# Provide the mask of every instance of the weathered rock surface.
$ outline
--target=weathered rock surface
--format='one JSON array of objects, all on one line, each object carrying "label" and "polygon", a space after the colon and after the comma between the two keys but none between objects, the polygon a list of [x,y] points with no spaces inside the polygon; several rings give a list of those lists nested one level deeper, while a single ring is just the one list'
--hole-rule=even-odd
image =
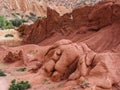
[{"label": "weathered rock surface", "polygon": [[[120,72],[119,65],[120,51],[114,52],[112,50],[104,52],[99,53],[95,52],[88,47],[86,43],[82,43],[82,42],[78,45],[69,40],[61,40],[54,43],[54,44],[48,47],[42,47],[35,45],[36,46],[31,45],[13,48],[7,48],[7,51],[5,52],[11,51],[14,53],[17,51],[20,51],[18,54],[14,54],[10,53],[6,54],[4,59],[3,60],[4,62],[9,61],[8,65],[9,64],[16,66],[19,65],[24,65],[28,67],[30,71],[37,72],[41,75],[49,77],[52,81],[55,81],[68,80],[68,82],[66,82],[65,87],[67,84],[67,86],[71,85],[70,82],[74,82],[74,86],[70,88],[72,88],[80,84],[81,86],[78,90],[82,90],[81,88],[86,88],[86,90],[92,89],[94,86],[94,89],[92,90],[96,90],[96,88],[102,88],[99,90],[106,90],[106,89],[110,90],[114,87],[118,89],[119,89],[119,74],[120,76],[119,70]],[[22,54],[23,53],[19,50],[24,50],[24,59],[22,55]],[[87,85],[82,84],[83,82],[88,83]]]},{"label": "weathered rock surface", "polygon": [[28,25],[24,25],[20,26],[17,30],[18,31],[21,33],[21,37],[23,38],[23,42],[26,43],[38,43],[46,38],[47,31],[46,28],[47,25],[46,18],[41,19],[40,20],[38,19],[35,23],[35,24]]},{"label": "weathered rock surface", "polygon": [[[80,41],[80,42],[85,39],[92,37],[92,34],[96,33],[96,36],[99,32],[103,31],[104,32],[106,31],[102,29],[111,25],[114,27],[114,26],[115,25],[119,26],[119,21],[120,17],[119,12],[120,7],[118,2],[112,1],[106,1],[104,2],[99,3],[94,6],[87,6],[80,8],[75,9],[72,13],[68,13],[62,16],[61,16],[55,11],[49,8],[47,8],[47,18],[44,18],[41,20],[36,21],[35,23],[29,26],[26,26],[29,28],[27,28],[23,26],[21,31],[21,28],[18,29],[18,31],[26,32],[25,33],[25,37],[23,41],[27,43],[40,43],[40,45],[46,45],[51,44],[54,42],[63,38],[70,39],[73,41]],[[37,38],[37,39],[34,38],[38,37]],[[115,23],[117,24],[113,24]],[[40,33],[41,32],[43,33]]]}]

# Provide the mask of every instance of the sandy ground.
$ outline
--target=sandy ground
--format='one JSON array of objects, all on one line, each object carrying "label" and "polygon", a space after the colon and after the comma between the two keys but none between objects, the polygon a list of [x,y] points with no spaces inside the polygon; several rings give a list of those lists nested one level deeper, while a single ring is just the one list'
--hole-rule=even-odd
[{"label": "sandy ground", "polygon": [[[9,29],[7,30],[0,30],[0,45],[12,46],[16,46],[21,45],[22,41],[22,38],[19,37],[19,33],[13,29]],[[4,36],[8,34],[10,34],[14,36],[15,37],[6,37]]]}]

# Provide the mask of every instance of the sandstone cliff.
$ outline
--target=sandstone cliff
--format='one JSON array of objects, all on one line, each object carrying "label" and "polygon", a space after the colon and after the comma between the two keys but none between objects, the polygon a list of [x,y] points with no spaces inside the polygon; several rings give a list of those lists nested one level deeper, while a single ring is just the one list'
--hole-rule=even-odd
[{"label": "sandstone cliff", "polygon": [[[41,45],[44,44],[44,45],[49,43],[50,44],[54,42],[63,38],[68,38],[74,41],[80,42],[83,40],[87,39],[89,36],[92,37],[92,34],[96,33],[97,34],[100,30],[100,33],[102,29],[103,33],[105,31],[101,28],[103,28],[113,24],[119,22],[120,17],[118,16],[120,15],[119,10],[119,4],[118,2],[110,1],[107,1],[99,3],[94,6],[86,6],[81,8],[77,8],[75,9],[70,13],[65,14],[62,16],[58,15],[60,14],[56,12],[56,11],[49,8],[47,8],[47,18],[45,18],[41,20],[36,21],[35,23],[29,26],[26,25],[25,28],[23,25],[21,30],[21,28],[18,29],[18,31],[23,32],[24,36],[24,42],[35,43],[40,43]],[[35,35],[36,31],[38,35]],[[37,37],[38,39],[33,39]],[[42,38],[38,38],[40,37],[42,37]],[[38,33],[41,32],[43,33]],[[29,31],[29,35],[28,33]]]}]

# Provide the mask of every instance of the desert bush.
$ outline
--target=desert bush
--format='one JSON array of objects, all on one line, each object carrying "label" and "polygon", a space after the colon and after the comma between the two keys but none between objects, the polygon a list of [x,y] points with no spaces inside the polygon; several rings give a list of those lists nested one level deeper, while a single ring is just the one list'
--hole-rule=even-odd
[{"label": "desert bush", "polygon": [[6,75],[0,68],[0,76],[6,76]]},{"label": "desert bush", "polygon": [[5,37],[14,37],[14,35],[10,34],[6,34]]},{"label": "desert bush", "polygon": [[22,19],[17,18],[13,20],[10,20],[13,25],[13,26],[18,27],[24,23],[25,21],[26,20]]},{"label": "desert bush", "polygon": [[16,82],[15,78],[14,80],[12,80],[9,90],[25,90],[30,88],[31,86],[28,81],[20,81]]},{"label": "desert bush", "polygon": [[82,81],[80,85],[82,88],[85,88],[90,86],[90,83],[87,81]]},{"label": "desert bush", "polygon": [[11,22],[8,21],[4,27],[3,25],[3,29],[13,29],[14,27]]},{"label": "desert bush", "polygon": [[47,18],[44,16],[39,16],[36,18],[42,19],[43,18]]},{"label": "desert bush", "polygon": [[27,68],[23,67],[16,70],[17,71],[21,71],[22,72],[27,70],[25,69]]},{"label": "desert bush", "polygon": [[1,28],[6,25],[7,20],[6,20],[4,16],[0,16],[0,28]]},{"label": "desert bush", "polygon": [[36,17],[36,15],[34,13],[30,12],[30,14],[29,12],[30,16]]},{"label": "desert bush", "polygon": [[14,27],[11,22],[7,20],[4,16],[0,16],[0,28],[3,29],[13,29]]}]

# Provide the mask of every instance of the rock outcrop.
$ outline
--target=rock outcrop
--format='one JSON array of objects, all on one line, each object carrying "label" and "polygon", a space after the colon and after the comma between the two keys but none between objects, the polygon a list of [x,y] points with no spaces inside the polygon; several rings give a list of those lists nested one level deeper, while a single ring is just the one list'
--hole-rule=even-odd
[{"label": "rock outcrop", "polygon": [[[49,49],[45,57],[47,56],[47,58],[45,60],[46,63],[44,65],[45,72],[47,72],[47,75],[50,75],[50,78],[54,81],[64,80],[65,79],[69,77],[69,80],[74,80],[79,84],[86,80],[88,80],[90,84],[90,85],[92,85],[87,87],[95,86],[95,88],[99,87],[103,90],[106,89],[111,90],[112,86],[118,84],[119,80],[119,63],[115,63],[118,62],[119,62],[120,54],[118,53],[107,52],[105,53],[96,53],[90,49],[88,47],[86,44],[82,43],[79,46],[76,44],[66,40],[62,40],[57,42]],[[89,90],[88,88],[87,90]],[[93,89],[95,90],[97,89]],[[72,53],[73,52],[75,53]]]},{"label": "rock outcrop", "polygon": [[[74,9],[72,13],[68,13],[61,16],[56,11],[49,8],[47,8],[47,17],[46,19],[44,18],[41,20],[36,21],[35,23],[27,27],[30,27],[28,28],[27,28],[23,26],[24,29],[22,29],[23,31],[21,32],[26,32],[25,35],[26,35],[24,41],[24,42],[35,43],[40,43],[40,45],[45,44],[47,45],[48,43],[47,42],[49,42],[49,44],[53,44],[52,43],[63,38],[68,38],[72,40],[72,41],[76,41],[78,37],[80,42],[82,40],[84,36],[88,36],[87,37],[94,33],[99,33],[97,32],[102,30],[101,29],[105,27],[113,24],[119,22],[120,19],[119,14],[119,3],[115,1],[104,1],[106,2],[101,2],[93,6],[87,6],[80,8],[78,8]],[[35,32],[40,35],[36,35],[37,36],[37,41],[33,41],[35,40]],[[32,33],[33,34],[31,34],[27,32],[28,30]],[[18,28],[18,31],[21,31],[20,28]],[[52,40],[50,43],[49,41],[50,39]],[[39,33],[39,32],[43,32],[44,33]],[[80,36],[82,38],[79,38]]]},{"label": "rock outcrop", "polygon": [[23,55],[22,51],[20,51],[15,53],[9,52],[8,55],[6,55],[5,59],[4,57],[4,62],[7,63],[12,63],[17,61],[21,61],[22,63],[22,61],[24,58],[23,59]]},{"label": "rock outcrop", "polygon": [[[109,51],[99,53],[95,52],[88,47],[86,43],[82,43],[82,42],[78,45],[69,40],[64,40],[66,39],[55,42],[53,45],[52,45],[48,47],[44,47],[29,45],[31,46],[25,46],[14,48],[8,48],[8,52],[10,50],[11,52],[11,49],[13,53],[9,52],[7,56],[7,53],[3,61],[9,63],[13,64],[12,63],[16,66],[19,65],[24,65],[27,67],[29,67],[29,71],[36,72],[38,72],[40,76],[41,75],[49,77],[51,80],[56,82],[63,80],[67,80],[66,84],[64,85],[71,86],[72,85],[71,89],[78,85],[80,85],[79,89],[76,90],[82,90],[83,87],[86,90],[92,89],[95,90],[98,88],[101,90],[107,90],[105,89],[111,90],[114,86],[114,88],[119,89],[119,80],[120,82],[119,75],[120,75],[119,70],[120,72],[119,67],[120,53],[118,50],[117,52]],[[21,51],[19,50],[23,50],[24,48],[24,57],[26,57],[27,58],[23,58],[23,55]],[[36,49],[39,51],[35,52],[32,51],[30,55],[30,51],[32,50],[36,51],[34,50]],[[13,54],[17,51],[16,50],[20,51],[19,53]],[[25,48],[27,47],[34,47],[32,48]],[[75,84],[70,84],[72,82]],[[28,53],[29,51],[29,55]]]},{"label": "rock outcrop", "polygon": [[36,24],[27,25],[23,25],[18,28],[17,31],[18,31],[22,34],[20,35],[23,39],[24,44],[25,43],[30,43],[28,44],[33,43],[38,43],[46,38],[47,34],[46,36],[47,32],[46,28],[47,24],[46,20],[47,22],[46,18],[42,18],[44,19],[39,19],[34,23]]}]

